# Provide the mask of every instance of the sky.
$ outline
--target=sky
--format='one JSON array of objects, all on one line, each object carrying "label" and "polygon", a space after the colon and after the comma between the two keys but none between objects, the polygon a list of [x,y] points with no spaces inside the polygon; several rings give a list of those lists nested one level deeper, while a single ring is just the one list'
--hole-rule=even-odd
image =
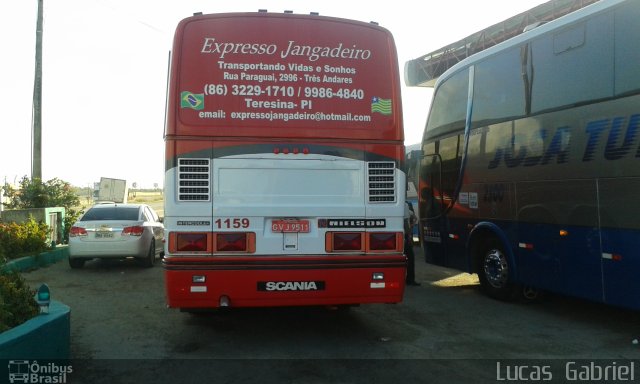
[{"label": "sky", "polygon": [[[195,13],[253,12],[263,8],[273,13],[291,10],[295,13],[319,12],[320,15],[375,22],[391,31],[396,42],[400,71],[405,63],[546,1],[542,0],[397,0],[393,2],[375,0],[363,1],[328,0],[319,1],[269,0],[204,1],[198,0],[44,0],[42,112],[42,180],[58,178],[79,187],[90,187],[102,177],[124,179],[140,188],[162,187],[164,175],[164,143],[163,138],[167,63],[175,28],[180,20]],[[2,0],[0,4],[0,46],[2,50],[0,62],[0,184],[18,182],[24,176],[31,177],[31,138],[37,8],[37,0]],[[430,88],[406,87],[403,82],[402,100],[406,146],[421,141],[432,93]]]}]

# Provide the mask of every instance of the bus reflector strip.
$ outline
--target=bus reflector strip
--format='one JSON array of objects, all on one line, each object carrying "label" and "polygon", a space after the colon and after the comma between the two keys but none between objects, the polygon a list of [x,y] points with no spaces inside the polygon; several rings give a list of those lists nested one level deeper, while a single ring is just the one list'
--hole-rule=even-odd
[{"label": "bus reflector strip", "polygon": [[527,243],[519,243],[519,248],[530,250],[532,250],[534,248],[533,244]]},{"label": "bus reflector strip", "polygon": [[603,253],[602,256],[603,260],[604,259],[615,261],[621,261],[622,259],[622,255],[616,254],[607,253]]}]

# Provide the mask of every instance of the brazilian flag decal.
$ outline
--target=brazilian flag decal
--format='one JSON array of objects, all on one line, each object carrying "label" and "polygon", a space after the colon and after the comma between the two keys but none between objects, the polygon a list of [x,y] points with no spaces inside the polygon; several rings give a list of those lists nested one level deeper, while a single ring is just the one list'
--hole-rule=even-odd
[{"label": "brazilian flag decal", "polygon": [[196,110],[204,110],[204,94],[194,94],[188,91],[183,91],[181,94],[181,108],[190,108]]},{"label": "brazilian flag decal", "polygon": [[385,115],[391,115],[392,113],[392,101],[389,99],[382,99],[378,97],[374,96],[372,99],[371,107],[371,111],[372,113],[376,112]]}]

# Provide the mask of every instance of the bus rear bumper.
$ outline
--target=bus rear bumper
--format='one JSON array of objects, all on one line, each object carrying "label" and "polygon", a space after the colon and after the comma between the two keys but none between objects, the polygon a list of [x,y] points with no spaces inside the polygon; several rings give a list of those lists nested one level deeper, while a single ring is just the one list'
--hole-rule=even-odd
[{"label": "bus rear bumper", "polygon": [[405,287],[406,267],[406,257],[401,255],[367,256],[344,258],[286,257],[216,258],[199,258],[169,257],[164,258],[166,296],[168,307],[184,309],[232,307],[312,306],[317,305],[353,305],[369,303],[398,303],[402,301]]}]

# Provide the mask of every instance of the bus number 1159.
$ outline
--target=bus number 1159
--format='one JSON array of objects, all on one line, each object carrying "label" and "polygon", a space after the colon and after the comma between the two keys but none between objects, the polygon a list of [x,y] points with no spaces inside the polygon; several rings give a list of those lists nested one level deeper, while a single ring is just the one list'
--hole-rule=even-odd
[{"label": "bus number 1159", "polygon": [[247,218],[227,218],[223,219],[219,218],[214,221],[215,228],[220,229],[231,229],[248,228],[250,225],[250,220]]}]

